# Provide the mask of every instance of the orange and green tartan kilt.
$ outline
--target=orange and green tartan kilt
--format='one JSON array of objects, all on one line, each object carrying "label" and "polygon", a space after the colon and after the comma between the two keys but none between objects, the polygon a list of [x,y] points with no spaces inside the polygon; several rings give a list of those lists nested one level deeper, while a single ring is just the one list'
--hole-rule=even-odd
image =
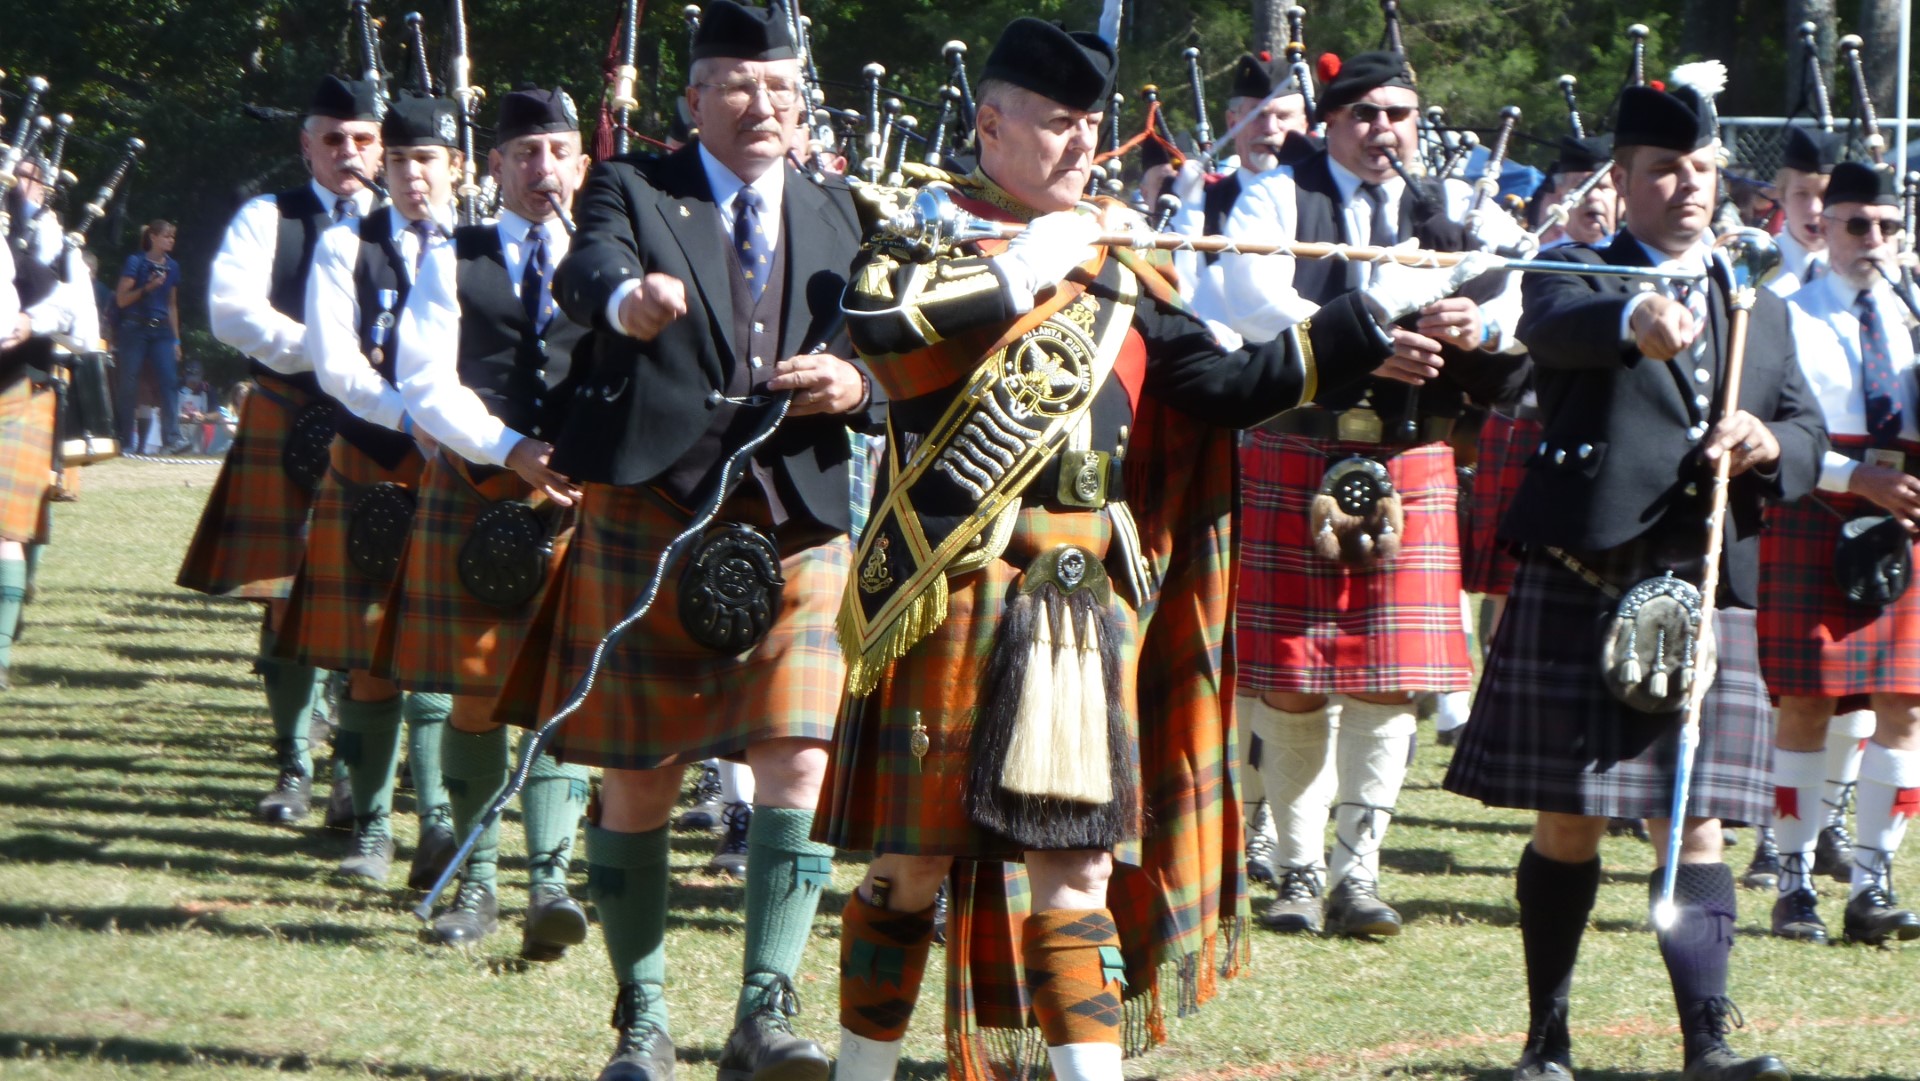
[{"label": "orange and green tartan kilt", "polygon": [[[814,833],[839,848],[914,855],[942,855],[978,859],[1019,859],[1019,846],[972,823],[966,809],[974,711],[1004,610],[1015,595],[1026,567],[1041,554],[1065,543],[1081,546],[1105,560],[1113,537],[1107,515],[1028,508],[1020,511],[1006,551],[981,569],[949,579],[948,615],[934,632],[889,666],[875,690],[864,699],[850,701],[841,722],[823,791],[827,794]],[[1134,610],[1116,591],[1108,612],[1121,630],[1122,681],[1128,726],[1137,724],[1134,702],[1138,627]],[[910,750],[916,718],[924,725],[930,748],[917,760]],[[1132,741],[1138,767],[1138,732]]]},{"label": "orange and green tartan kilt", "polygon": [[[745,654],[725,656],[689,640],[678,619],[682,560],[670,569],[652,608],[607,656],[585,705],[561,725],[552,749],[563,761],[623,769],[644,769],[743,752],[750,745],[782,737],[831,741],[845,682],[845,667],[833,628],[852,560],[846,536],[783,554],[782,572],[786,582],[774,624],[763,640]],[[602,636],[624,617],[651,577],[659,555],[690,519],[649,490],[589,483],[584,486],[574,538],[503,687],[494,719],[529,727],[550,715],[573,692]],[[750,484],[725,504],[715,521],[767,526],[766,507]]]},{"label": "orange and green tartan kilt", "polygon": [[44,497],[51,482],[55,433],[55,392],[51,389],[37,391],[27,379],[22,379],[0,394],[0,539],[25,543],[34,541],[40,529]]},{"label": "orange and green tartan kilt", "polygon": [[[512,612],[475,599],[461,582],[457,563],[478,516],[497,500],[530,501],[534,488],[513,471],[456,462],[444,451],[427,464],[400,581],[376,651],[374,674],[393,679],[407,690],[489,698],[497,693],[542,600],[539,593]],[[550,582],[563,557],[571,534],[572,512],[566,511],[547,565]]]},{"label": "orange and green tartan kilt", "polygon": [[239,426],[176,578],[179,586],[208,594],[259,600],[287,599],[306,553],[308,520],[314,497],[288,477],[282,465],[282,449],[297,414],[315,399],[297,387],[268,376],[259,376],[243,407]]},{"label": "orange and green tartan kilt", "polygon": [[401,578],[374,580],[352,566],[347,553],[348,522],[354,499],[347,486],[364,487],[388,480],[416,491],[425,462],[414,450],[392,471],[385,470],[344,438],[336,437],[331,446],[329,472],[316,492],[305,560],[292,588],[289,608],[280,631],[279,654],[316,667],[335,671],[372,670],[382,624],[395,583]]}]

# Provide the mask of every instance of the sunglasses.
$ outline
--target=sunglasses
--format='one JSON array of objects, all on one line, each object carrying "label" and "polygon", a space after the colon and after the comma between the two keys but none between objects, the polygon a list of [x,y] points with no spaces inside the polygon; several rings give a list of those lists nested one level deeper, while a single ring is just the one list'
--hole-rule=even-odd
[{"label": "sunglasses", "polygon": [[1391,125],[1402,123],[1415,115],[1416,107],[1407,105],[1386,107],[1368,103],[1357,103],[1347,107],[1350,114],[1357,123],[1363,126],[1372,126],[1383,114]]},{"label": "sunglasses", "polygon": [[[330,148],[338,148],[345,145],[349,141],[349,137],[346,133],[336,131],[328,133],[321,137],[322,144]],[[351,140],[356,147],[363,150],[374,146],[378,141],[378,136],[370,133],[357,133],[351,136]]]},{"label": "sunglasses", "polygon": [[[1861,216],[1854,216],[1846,219],[1841,223],[1848,234],[1856,238],[1865,238],[1871,230],[1877,229],[1882,237],[1891,237],[1901,230],[1901,223],[1895,218],[1872,218]],[[1829,218],[1830,221],[1838,219]]]}]

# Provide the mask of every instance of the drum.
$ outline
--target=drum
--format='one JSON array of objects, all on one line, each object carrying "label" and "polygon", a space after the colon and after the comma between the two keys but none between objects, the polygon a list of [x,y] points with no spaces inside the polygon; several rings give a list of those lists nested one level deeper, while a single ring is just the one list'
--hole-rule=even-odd
[{"label": "drum", "polygon": [[102,352],[91,352],[71,356],[70,361],[70,382],[67,393],[60,452],[67,465],[84,465],[116,457],[121,453],[115,429],[109,355]]}]

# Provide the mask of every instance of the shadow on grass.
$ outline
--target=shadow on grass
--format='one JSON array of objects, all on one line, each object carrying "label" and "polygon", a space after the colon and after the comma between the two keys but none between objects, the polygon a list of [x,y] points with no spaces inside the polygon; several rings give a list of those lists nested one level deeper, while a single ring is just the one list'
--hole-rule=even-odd
[{"label": "shadow on grass", "polygon": [[[228,857],[216,852],[197,854],[171,854],[119,851],[105,852],[103,844],[44,834],[25,834],[0,841],[0,860],[31,864],[77,863],[119,868],[160,870],[186,874],[218,873],[228,875],[246,875],[285,879],[297,871],[285,860],[272,861]],[[325,865],[316,858],[313,870],[325,870]]]},{"label": "shadow on grass", "polygon": [[1381,852],[1381,861],[1384,868],[1407,874],[1478,876],[1501,878],[1511,877],[1514,870],[1512,865],[1490,865],[1462,864],[1456,861],[1456,853],[1446,850],[1426,848],[1397,848],[1389,847]]},{"label": "shadow on grass", "polygon": [[197,785],[168,787],[164,793],[146,792],[106,793],[79,781],[56,780],[34,785],[0,784],[0,806],[78,811],[103,814],[182,818],[209,818],[231,810],[251,810],[260,793],[244,783],[223,786]]},{"label": "shadow on grass", "polygon": [[258,687],[258,678],[243,679],[235,676],[196,672],[180,672],[159,674],[113,669],[84,669],[26,664],[13,667],[12,674],[16,683],[27,687],[42,686],[57,686],[78,690],[139,690],[157,681],[194,684],[211,688],[235,690],[252,690]]},{"label": "shadow on grass", "polygon": [[31,906],[0,903],[0,926],[31,930],[52,926],[98,932],[146,934],[195,929],[223,937],[284,940],[294,942],[344,945],[387,935],[385,930],[355,927],[337,923],[291,921],[257,924],[231,921],[218,912],[197,912],[175,907],[145,906],[118,906],[91,908],[72,906]]},{"label": "shadow on grass", "polygon": [[256,654],[251,651],[227,650],[213,650],[191,646],[116,644],[110,648],[110,652],[136,662],[159,662],[178,661],[214,664],[241,664],[249,667],[256,661]]},{"label": "shadow on grass", "polygon": [[1449,831],[1493,833],[1527,836],[1533,832],[1533,824],[1529,821],[1468,821],[1457,819],[1441,819],[1415,815],[1396,814],[1392,822],[1399,827],[1417,826]]},{"label": "shadow on grass", "polygon": [[[1460,1079],[1464,1081],[1512,1081],[1513,1066],[1490,1067],[1441,1062],[1423,1062],[1394,1067],[1383,1072],[1386,1076],[1405,1075],[1426,1078]],[[1676,1070],[1650,1074],[1644,1072],[1597,1069],[1581,1064],[1577,1074],[1581,1081],[1679,1081],[1681,1074]]]},{"label": "shadow on grass", "polygon": [[1492,926],[1516,926],[1518,921],[1517,909],[1508,904],[1461,901],[1438,898],[1420,898],[1404,900],[1395,899],[1391,902],[1408,922],[1431,920],[1449,924],[1470,923]]},{"label": "shadow on grass", "polygon": [[213,1045],[176,1043],[127,1037],[52,1036],[0,1031],[0,1059],[54,1059],[108,1062],[125,1065],[233,1066],[285,1072],[306,1072],[322,1069],[387,1078],[409,1078],[424,1081],[563,1081],[552,1075],[530,1075],[518,1070],[505,1073],[478,1073],[410,1063],[377,1063],[314,1056],[301,1052],[277,1052]]},{"label": "shadow on grass", "polygon": [[[112,754],[59,753],[38,755],[28,754],[5,760],[3,764],[8,767],[86,771],[108,770],[126,774],[149,777],[228,778],[237,780],[253,778],[264,772],[251,769],[243,762],[236,762],[229,756],[200,762],[174,757],[164,758],[146,753]],[[213,768],[217,762],[225,764],[226,768]]]}]

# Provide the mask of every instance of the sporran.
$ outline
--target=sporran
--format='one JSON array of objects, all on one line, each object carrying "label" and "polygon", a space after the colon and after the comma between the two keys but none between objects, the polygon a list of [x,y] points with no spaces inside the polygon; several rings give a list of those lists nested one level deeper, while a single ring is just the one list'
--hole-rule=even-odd
[{"label": "sporran", "polygon": [[690,639],[721,654],[736,655],[752,649],[767,635],[778,613],[785,583],[778,548],[764,533],[746,524],[728,523],[711,529],[695,550],[680,580],[679,618]]},{"label": "sporran", "polygon": [[503,611],[515,611],[537,596],[547,579],[554,543],[556,515],[551,503],[536,509],[515,498],[493,501],[477,515],[457,558],[457,570],[462,586],[477,600]]},{"label": "sporran", "polygon": [[1864,607],[1883,608],[1899,601],[1911,585],[1913,540],[1900,520],[1890,515],[1870,515],[1849,519],[1842,525],[1835,553],[1835,576],[1839,587],[1850,603]]},{"label": "sporran", "polygon": [[1368,567],[1394,559],[1399,553],[1405,526],[1405,511],[1385,465],[1365,456],[1350,456],[1329,466],[1309,507],[1310,529],[1315,552],[1324,559],[1359,567]]},{"label": "sporran", "polygon": [[392,481],[383,481],[360,489],[355,496],[349,513],[347,533],[347,555],[352,566],[366,577],[378,581],[391,581],[398,571],[408,538],[416,505],[414,491]]}]

